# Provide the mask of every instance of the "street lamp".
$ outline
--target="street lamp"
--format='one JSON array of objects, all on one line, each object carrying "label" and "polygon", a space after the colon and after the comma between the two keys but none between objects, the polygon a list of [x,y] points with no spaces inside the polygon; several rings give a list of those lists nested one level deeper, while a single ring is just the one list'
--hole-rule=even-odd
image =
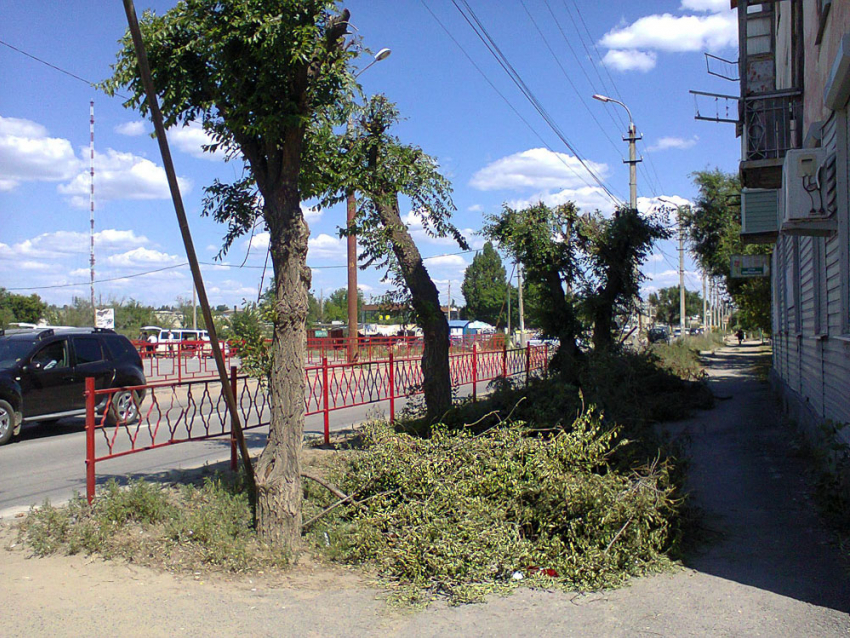
[{"label": "street lamp", "polygon": [[[600,94],[595,94],[591,97],[604,103],[612,102],[621,106],[628,112],[629,124],[627,136],[622,139],[629,142],[629,159],[623,162],[629,164],[630,190],[629,206],[633,210],[637,210],[636,169],[637,163],[643,160],[637,158],[636,149],[636,141],[642,138],[637,135],[636,130],[630,110],[623,102]],[[642,301],[638,290],[637,296],[638,332],[638,339],[642,331]]]},{"label": "street lamp", "polygon": [[[348,325],[349,337],[348,356],[350,362],[356,358],[357,348],[358,327],[357,304],[358,300],[357,277],[357,243],[355,234],[350,233],[347,237],[348,311]],[[356,213],[356,200],[353,190],[347,195],[347,227],[351,229]],[[390,48],[381,48],[370,63],[353,76],[357,78],[373,65],[387,58],[392,53]],[[352,121],[349,116],[348,127],[350,128]]]},{"label": "street lamp", "polygon": [[622,139],[629,142],[629,159],[623,162],[629,164],[630,176],[630,208],[637,209],[636,172],[636,164],[643,160],[637,158],[636,153],[636,141],[643,138],[636,134],[636,130],[630,110],[623,102],[600,94],[595,94],[591,97],[604,103],[612,102],[621,106],[626,110],[629,118],[629,126],[627,136]]}]

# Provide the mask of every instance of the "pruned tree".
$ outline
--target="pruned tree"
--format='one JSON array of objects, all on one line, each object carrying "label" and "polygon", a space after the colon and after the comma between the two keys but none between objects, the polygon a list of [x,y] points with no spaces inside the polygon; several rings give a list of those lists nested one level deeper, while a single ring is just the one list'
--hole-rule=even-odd
[{"label": "pruned tree", "polygon": [[579,218],[577,209],[572,202],[551,208],[541,202],[518,211],[504,204],[501,214],[489,216],[483,232],[524,266],[525,281],[533,287],[540,299],[539,318],[542,330],[546,336],[559,339],[560,345],[552,363],[553,367],[563,370],[571,370],[578,353],[577,340],[581,330],[572,296],[567,294],[567,288],[575,286],[579,273],[575,238],[576,228]]},{"label": "pruned tree", "polygon": [[615,319],[618,315],[629,314],[634,310],[642,279],[640,267],[649,255],[655,241],[669,237],[669,233],[662,219],[654,219],[642,216],[636,209],[623,208],[617,211],[613,217],[607,219],[598,214],[584,219],[578,238],[587,257],[589,275],[586,299],[593,321],[593,343],[596,350],[606,350],[612,348],[616,342],[614,335]]},{"label": "pruned tree", "polygon": [[[306,264],[309,231],[299,204],[325,186],[319,178],[327,129],[344,119],[354,84],[348,63],[356,53],[344,43],[350,14],[331,0],[184,0],[161,16],[146,11],[140,24],[166,127],[200,122],[212,141],[207,150],[223,149],[232,157],[241,156],[246,168],[245,177],[232,184],[215,183],[208,191],[206,211],[229,225],[224,247],[254,227],[259,213],[268,232],[274,276],[274,324],[270,391],[271,419],[268,441],[256,465],[258,535],[266,541],[292,550],[301,533],[301,488],[300,451],[303,437],[306,330],[311,273]],[[114,91],[124,86],[131,96],[125,105],[149,112],[139,74],[131,38],[125,34],[107,89]]]},{"label": "pruned tree", "polygon": [[[436,422],[451,406],[452,396],[449,363],[449,332],[447,319],[442,311],[438,291],[425,266],[421,255],[401,216],[399,198],[404,196],[409,200],[413,214],[419,217],[426,233],[436,237],[451,237],[464,249],[468,248],[466,241],[450,221],[453,206],[450,183],[438,171],[436,161],[414,146],[404,144],[389,130],[398,120],[398,111],[384,96],[378,95],[371,98],[344,141],[350,166],[351,182],[346,186],[361,193],[354,224],[342,233],[356,233],[361,244],[363,267],[374,266],[385,268],[400,290],[404,290],[413,312],[413,318],[423,331],[424,345],[422,358],[423,386],[427,421]],[[343,188],[337,198],[347,193]]]}]

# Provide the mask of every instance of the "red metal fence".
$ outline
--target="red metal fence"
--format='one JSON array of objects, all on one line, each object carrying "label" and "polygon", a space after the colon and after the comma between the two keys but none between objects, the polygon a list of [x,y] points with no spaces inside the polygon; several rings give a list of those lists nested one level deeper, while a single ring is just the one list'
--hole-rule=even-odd
[{"label": "red metal fence", "polygon": [[[236,467],[236,446],[232,436],[228,411],[219,381],[215,379],[195,379],[155,383],[131,388],[95,389],[94,378],[86,378],[86,436],[87,497],[90,503],[94,495],[96,464],[109,459],[191,441],[198,441],[226,436],[231,437],[231,466]],[[395,420],[395,399],[419,393],[422,380],[420,357],[396,357],[391,350],[387,359],[349,363],[330,362],[326,356],[320,364],[306,367],[305,415],[323,414],[324,440],[329,443],[330,430],[329,416],[332,411],[385,401],[389,402],[390,419]],[[526,382],[533,372],[546,370],[548,363],[548,346],[529,346],[525,348],[478,351],[478,344],[473,343],[470,351],[450,353],[450,370],[454,387],[472,384],[472,399],[477,398],[477,383],[501,377],[524,375]],[[236,366],[231,366],[231,382],[243,428],[249,430],[267,426],[270,420],[270,405],[267,393],[257,380],[239,374]]]},{"label": "red metal fence", "polygon": [[[212,347],[210,341],[185,341],[157,344],[139,340],[131,341],[139,351],[146,377],[150,381],[178,381],[216,377],[218,373],[212,351]],[[227,367],[235,363],[236,348],[230,342],[222,342],[222,351]]]}]

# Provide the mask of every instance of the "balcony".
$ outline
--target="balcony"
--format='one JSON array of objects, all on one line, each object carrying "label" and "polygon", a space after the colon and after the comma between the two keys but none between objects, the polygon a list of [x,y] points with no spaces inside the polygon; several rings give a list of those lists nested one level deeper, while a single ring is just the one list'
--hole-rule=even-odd
[{"label": "balcony", "polygon": [[740,169],[743,187],[776,189],[781,187],[782,167],[785,154],[789,149],[800,148],[800,139],[802,124],[802,92],[798,90],[754,94],[743,99],[743,111],[742,160]]}]

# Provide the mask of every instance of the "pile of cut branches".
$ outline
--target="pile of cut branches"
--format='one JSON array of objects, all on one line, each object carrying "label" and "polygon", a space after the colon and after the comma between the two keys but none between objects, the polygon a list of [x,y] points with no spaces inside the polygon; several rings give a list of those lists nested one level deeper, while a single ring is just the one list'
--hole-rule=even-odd
[{"label": "pile of cut branches", "polygon": [[674,521],[679,502],[670,479],[670,464],[660,461],[625,471],[614,469],[610,459],[626,442],[591,409],[584,412],[566,429],[544,432],[531,429],[522,422],[504,423],[481,432],[436,427],[427,439],[400,433],[382,423],[366,426],[360,450],[344,452],[328,477],[351,498],[339,505],[327,494],[310,498],[310,508],[333,508],[309,527],[315,542],[337,560],[370,566],[391,586],[394,598],[420,604],[441,595],[456,603],[479,600],[488,593],[531,582],[573,589],[593,589],[621,584],[627,577],[658,569],[669,563],[665,553],[674,539]]}]

